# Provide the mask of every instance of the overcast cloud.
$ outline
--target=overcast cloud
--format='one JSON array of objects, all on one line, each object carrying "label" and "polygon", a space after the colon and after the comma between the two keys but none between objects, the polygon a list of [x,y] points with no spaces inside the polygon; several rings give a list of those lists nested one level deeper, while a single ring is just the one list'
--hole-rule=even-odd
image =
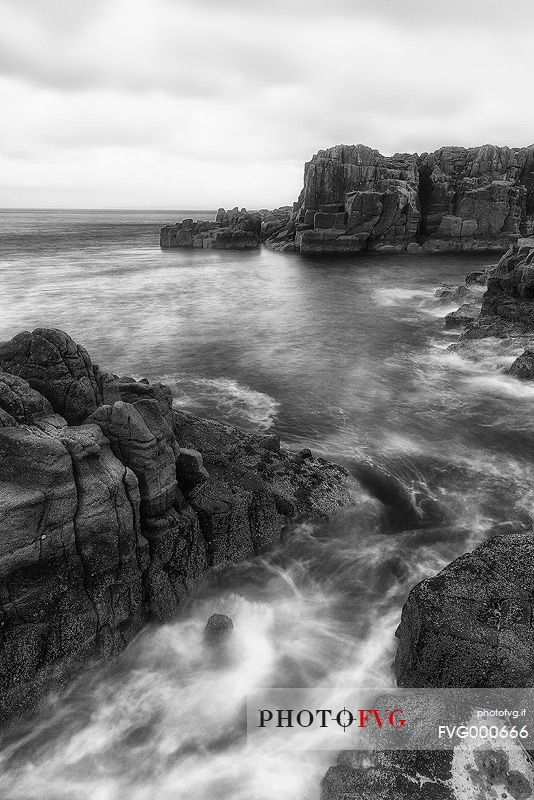
[{"label": "overcast cloud", "polygon": [[316,150],[340,143],[366,143],[386,153],[432,150],[445,144],[478,145],[488,142],[520,147],[534,142],[534,106],[532,102],[534,7],[532,0],[374,0],[90,0],[0,0],[0,206],[213,208],[221,205],[274,206],[293,202],[301,188],[303,164]]}]

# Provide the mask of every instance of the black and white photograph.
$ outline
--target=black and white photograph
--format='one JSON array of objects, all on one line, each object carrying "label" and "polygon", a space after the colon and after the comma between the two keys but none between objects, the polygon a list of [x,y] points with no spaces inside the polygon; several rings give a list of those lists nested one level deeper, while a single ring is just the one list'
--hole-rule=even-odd
[{"label": "black and white photograph", "polygon": [[0,796],[0,800],[534,800],[534,2],[528,0],[0,0]]}]

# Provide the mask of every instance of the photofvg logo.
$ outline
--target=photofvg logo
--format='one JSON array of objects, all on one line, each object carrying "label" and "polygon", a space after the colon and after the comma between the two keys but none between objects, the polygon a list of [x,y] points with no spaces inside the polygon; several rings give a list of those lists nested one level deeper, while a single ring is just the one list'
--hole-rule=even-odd
[{"label": "photofvg logo", "polygon": [[317,723],[321,729],[337,725],[345,731],[352,726],[356,726],[361,729],[371,724],[381,729],[385,726],[395,727],[404,727],[406,722],[404,718],[402,709],[355,709],[351,710],[344,707],[339,711],[328,709],[280,709],[259,709],[259,727],[263,728],[272,723],[276,728],[289,727],[308,728]]},{"label": "photofvg logo", "polygon": [[277,746],[281,743],[295,749],[358,750],[379,749],[435,750],[452,749],[468,739],[470,743],[507,742],[529,748],[530,731],[534,737],[534,694],[533,690],[436,689],[330,689],[273,689],[257,691],[247,697],[247,733],[256,743],[261,739],[266,746]]}]

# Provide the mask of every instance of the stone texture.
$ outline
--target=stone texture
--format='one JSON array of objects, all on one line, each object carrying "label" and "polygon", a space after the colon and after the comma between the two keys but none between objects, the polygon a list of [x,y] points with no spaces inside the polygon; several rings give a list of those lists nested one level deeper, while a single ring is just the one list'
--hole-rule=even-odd
[{"label": "stone texture", "polygon": [[397,154],[387,157],[363,145],[339,145],[319,152],[305,165],[303,189],[286,225],[273,231],[264,230],[264,240],[268,247],[289,249],[292,245],[303,254],[340,253],[355,253],[362,250],[408,250],[412,252],[503,250],[521,237],[534,235],[534,145],[524,148],[497,147],[488,145],[476,148],[444,147],[431,154]]},{"label": "stone texture", "polygon": [[494,537],[446,567],[436,576],[423,581],[412,590],[403,609],[401,622],[397,632],[399,645],[395,661],[395,671],[399,686],[418,687],[489,687],[532,686],[534,681],[534,635],[533,631],[534,565],[534,537],[524,534],[508,534]]},{"label": "stone texture", "polygon": [[174,248],[227,249],[244,250],[255,249],[260,246],[261,237],[262,219],[258,213],[250,213],[243,209],[239,211],[237,207],[228,212],[220,208],[215,222],[203,221],[189,219],[161,228],[160,237],[160,247],[165,248]]},{"label": "stone texture", "polygon": [[234,627],[232,619],[224,614],[213,614],[208,620],[204,633],[204,640],[211,645],[216,645],[228,639],[232,632]]},{"label": "stone texture", "polygon": [[250,436],[230,427],[173,411],[169,387],[105,373],[92,363],[87,352],[62,331],[39,329],[21,334],[0,346],[0,503],[0,721],[32,710],[50,688],[58,689],[90,662],[118,654],[149,619],[160,623],[172,619],[208,568],[259,553],[278,541],[293,519],[330,515],[352,498],[348,472],[325,461],[283,451],[276,436]]},{"label": "stone texture", "polygon": [[0,366],[4,371],[21,377],[28,381],[31,387],[50,402],[56,412],[64,417],[69,424],[76,424],[82,421],[101,404],[119,399],[118,391],[112,375],[101,371],[99,367],[93,364],[84,348],[78,345],[65,333],[56,329],[44,329],[38,328],[33,331],[20,333],[11,340],[0,345]]},{"label": "stone texture", "polygon": [[487,290],[482,299],[482,306],[479,318],[474,321],[461,336],[461,341],[492,336],[502,338],[523,336],[534,332],[534,239],[521,239],[510,247],[495,266],[491,267],[487,273]]},{"label": "stone texture", "polygon": [[534,349],[527,349],[516,359],[507,371],[508,374],[522,380],[534,380]]},{"label": "stone texture", "polygon": [[463,327],[471,323],[478,318],[480,311],[480,306],[475,303],[468,303],[462,305],[459,309],[446,315],[445,320],[445,326],[450,328],[455,327]]}]

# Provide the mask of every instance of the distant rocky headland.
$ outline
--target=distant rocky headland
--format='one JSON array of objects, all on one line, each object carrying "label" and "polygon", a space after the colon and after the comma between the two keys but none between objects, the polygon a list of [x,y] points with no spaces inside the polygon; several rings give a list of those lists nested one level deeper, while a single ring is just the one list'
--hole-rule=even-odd
[{"label": "distant rocky headland", "polygon": [[161,247],[202,247],[224,249],[248,249],[260,247],[261,243],[272,249],[299,252],[303,254],[343,254],[377,250],[420,252],[505,250],[520,238],[534,235],[534,146],[515,148],[486,145],[476,148],[444,147],[432,153],[383,155],[364,145],[339,145],[319,152],[305,165],[303,190],[293,206],[269,211],[249,212],[235,208],[230,212],[220,209],[215,222],[189,220],[161,228]]}]

